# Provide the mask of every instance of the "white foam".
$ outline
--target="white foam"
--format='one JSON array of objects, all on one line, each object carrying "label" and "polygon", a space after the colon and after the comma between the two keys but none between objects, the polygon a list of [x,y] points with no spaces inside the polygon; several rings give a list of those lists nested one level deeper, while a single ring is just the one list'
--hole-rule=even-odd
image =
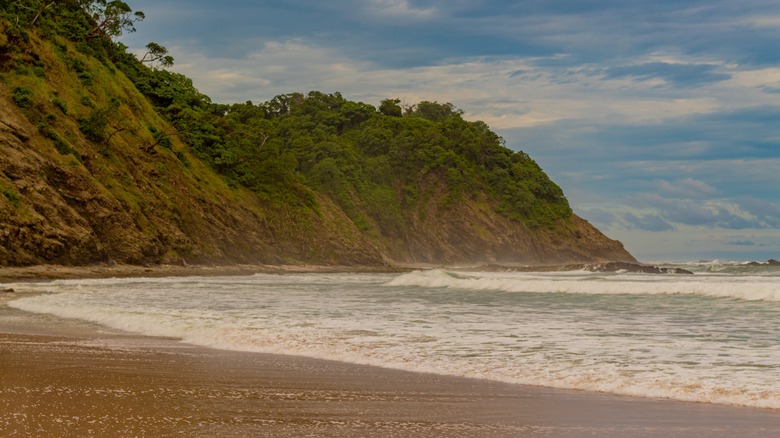
[{"label": "white foam", "polygon": [[671,295],[686,294],[722,298],[731,298],[751,300],[780,301],[780,282],[776,277],[754,276],[742,276],[737,282],[731,277],[698,275],[694,276],[682,275],[620,274],[586,273],[582,272],[562,274],[484,273],[479,272],[464,274],[440,270],[418,271],[402,275],[388,282],[387,286],[417,286],[421,287],[513,292],[585,294],[606,295],[628,294],[633,295]]},{"label": "white foam", "polygon": [[[18,309],[90,321],[118,329],[149,335],[177,337],[194,344],[234,350],[292,354],[410,370],[528,384],[694,401],[745,405],[780,409],[780,331],[776,326],[780,309],[774,300],[759,301],[754,291],[744,300],[711,300],[712,290],[721,290],[728,298],[741,298],[734,292],[744,285],[744,278],[655,276],[578,273],[525,274],[513,273],[454,273],[441,270],[394,275],[312,275],[169,279],[93,280],[19,284],[14,288],[47,288],[58,293],[25,298],[9,303]],[[749,279],[750,287],[765,284],[759,279]]]}]

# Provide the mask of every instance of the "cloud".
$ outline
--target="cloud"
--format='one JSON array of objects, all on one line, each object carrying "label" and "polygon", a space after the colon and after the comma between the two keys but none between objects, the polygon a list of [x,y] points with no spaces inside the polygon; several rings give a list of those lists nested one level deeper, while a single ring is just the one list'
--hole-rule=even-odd
[{"label": "cloud", "polygon": [[607,229],[613,229],[621,227],[654,232],[674,230],[685,226],[729,230],[765,230],[776,229],[780,224],[780,205],[758,201],[754,199],[711,199],[707,200],[671,199],[652,193],[640,194],[632,203],[630,208],[622,207],[608,211],[603,209],[595,208],[585,209],[582,213],[587,218]]},{"label": "cloud", "polygon": [[431,7],[425,8],[419,8],[414,6],[407,0],[371,0],[369,6],[371,14],[375,14],[382,18],[387,18],[391,17],[409,19],[426,19],[432,17],[436,12],[436,8]]},{"label": "cloud", "polygon": [[727,241],[723,242],[724,245],[735,246],[756,246],[758,245],[754,242],[749,240],[737,240],[733,241]]},{"label": "cloud", "polygon": [[760,222],[765,225],[765,228],[780,228],[780,203],[776,200],[763,200],[748,196],[742,196],[735,201],[739,206],[740,209],[746,212]]},{"label": "cloud", "polygon": [[771,15],[767,16],[759,16],[747,17],[744,19],[744,23],[751,26],[772,28],[776,29],[780,29],[780,15]]},{"label": "cloud", "polygon": [[661,215],[655,213],[638,215],[631,213],[622,213],[622,220],[627,224],[627,228],[632,229],[639,229],[647,231],[652,231],[656,232],[661,231],[670,231],[675,229],[674,225],[673,225]]},{"label": "cloud", "polygon": [[730,75],[720,71],[720,66],[713,64],[690,64],[659,62],[651,62],[635,65],[607,67],[604,73],[606,79],[635,78],[644,81],[650,81],[654,79],[660,79],[666,84],[677,87],[699,86],[729,79]]},{"label": "cloud", "polygon": [[697,199],[710,195],[716,192],[716,189],[712,186],[702,181],[691,178],[685,178],[685,179],[673,181],[668,181],[664,180],[658,182],[659,191],[667,195],[678,196]]}]

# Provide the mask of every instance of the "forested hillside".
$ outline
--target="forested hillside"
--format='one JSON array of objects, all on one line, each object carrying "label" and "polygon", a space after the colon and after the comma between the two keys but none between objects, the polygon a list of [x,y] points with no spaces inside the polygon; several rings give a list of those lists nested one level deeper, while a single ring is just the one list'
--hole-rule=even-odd
[{"label": "forested hillside", "polygon": [[0,217],[0,264],[127,262],[142,263],[204,262],[366,264],[422,262],[437,263],[551,263],[614,260],[634,261],[625,250],[573,214],[561,190],[526,153],[511,151],[485,123],[465,121],[462,112],[449,103],[423,102],[402,107],[398,99],[386,98],[377,107],[323,92],[282,94],[264,103],[218,104],[199,92],[189,78],[166,69],[174,63],[164,47],[152,42],[141,60],[114,39],[144,16],[122,1],[61,0],[0,1]]}]

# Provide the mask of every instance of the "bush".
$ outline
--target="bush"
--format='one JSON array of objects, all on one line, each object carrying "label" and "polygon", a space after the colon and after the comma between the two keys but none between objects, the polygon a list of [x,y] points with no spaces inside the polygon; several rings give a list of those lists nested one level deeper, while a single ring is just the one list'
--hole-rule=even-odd
[{"label": "bush", "polygon": [[68,115],[68,110],[65,104],[62,100],[56,98],[52,100],[52,104],[62,112],[62,114]]},{"label": "bush", "polygon": [[106,110],[96,109],[86,118],[79,119],[79,127],[82,133],[90,140],[101,143],[107,139],[106,128],[109,122]]},{"label": "bush", "polygon": [[88,139],[98,143],[102,143],[109,139],[105,129],[109,126],[110,119],[116,112],[119,106],[119,101],[113,98],[110,104],[104,108],[97,108],[92,111],[88,117],[79,120],[79,127],[81,131]]},{"label": "bush", "polygon": [[190,167],[190,163],[187,157],[184,153],[183,151],[179,150],[174,152],[179,161],[186,167]]},{"label": "bush", "polygon": [[27,109],[31,107],[34,95],[34,94],[31,88],[26,86],[20,86],[14,88],[12,92],[12,98],[17,105],[21,108]]}]

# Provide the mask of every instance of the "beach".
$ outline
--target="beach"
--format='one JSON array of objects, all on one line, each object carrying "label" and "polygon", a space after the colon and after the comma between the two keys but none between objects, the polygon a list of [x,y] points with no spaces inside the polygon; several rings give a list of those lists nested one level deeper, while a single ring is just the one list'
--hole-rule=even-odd
[{"label": "beach", "polygon": [[584,391],[562,390],[395,370],[294,356],[219,350],[184,344],[173,338],[141,336],[102,328],[94,324],[29,313],[8,307],[5,302],[21,297],[22,293],[5,292],[0,309],[0,436],[329,436],[352,437],[379,436],[416,437],[580,437],[584,436],[639,437],[759,437],[780,435],[780,412],[773,410],[620,396]]}]

